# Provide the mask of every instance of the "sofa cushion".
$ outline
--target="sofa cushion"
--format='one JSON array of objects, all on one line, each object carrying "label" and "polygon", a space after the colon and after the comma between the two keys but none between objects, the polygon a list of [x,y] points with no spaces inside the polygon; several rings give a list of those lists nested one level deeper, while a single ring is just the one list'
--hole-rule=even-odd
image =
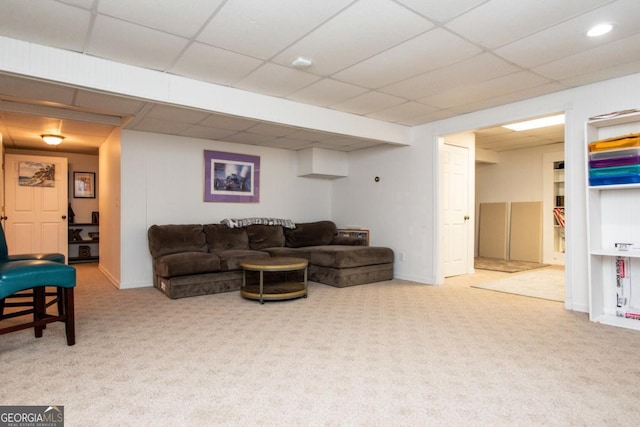
[{"label": "sofa cushion", "polygon": [[150,252],[153,258],[156,258],[164,255],[187,252],[207,252],[206,240],[202,225],[198,224],[192,224],[190,225],[152,225],[148,231],[148,240]]},{"label": "sofa cushion", "polygon": [[285,241],[286,246],[295,248],[300,247],[326,245],[330,244],[337,232],[337,226],[331,221],[316,221],[318,222],[300,223],[296,224],[296,229],[284,229]]},{"label": "sofa cushion", "polygon": [[184,253],[167,254],[156,259],[156,272],[159,276],[166,277],[173,277],[187,275],[216,272],[221,270],[221,262],[219,257],[214,254],[203,252],[182,252]]},{"label": "sofa cushion", "polygon": [[366,266],[370,265],[391,263],[395,260],[393,252],[390,248],[382,247],[356,246],[346,246],[330,245],[328,246],[321,246],[313,248],[309,248],[311,255],[310,263],[319,266],[335,268],[348,268]]},{"label": "sofa cushion", "polygon": [[251,250],[226,250],[217,252],[216,255],[220,257],[221,265],[221,269],[224,271],[240,270],[240,262],[248,259],[255,258],[268,258],[271,256],[266,252]]},{"label": "sofa cushion", "polygon": [[311,257],[311,252],[306,248],[301,248],[279,247],[273,247],[271,248],[264,248],[263,251],[269,253],[271,257],[293,257],[307,259],[305,260],[310,261]]},{"label": "sofa cushion", "polygon": [[249,248],[253,250],[259,250],[272,247],[283,247],[285,244],[285,239],[282,226],[258,225],[251,225],[246,227],[246,231],[249,239]]},{"label": "sofa cushion", "polygon": [[241,228],[230,228],[222,224],[209,224],[204,226],[204,231],[209,251],[210,252],[215,252],[225,250],[245,250],[249,249],[249,239],[245,229]]}]

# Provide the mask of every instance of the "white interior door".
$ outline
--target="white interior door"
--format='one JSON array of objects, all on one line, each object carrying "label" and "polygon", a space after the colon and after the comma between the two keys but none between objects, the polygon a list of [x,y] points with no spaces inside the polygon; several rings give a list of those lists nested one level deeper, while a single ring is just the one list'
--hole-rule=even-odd
[{"label": "white interior door", "polygon": [[[9,254],[27,253],[58,252],[67,256],[68,248],[68,227],[67,223],[68,207],[67,158],[6,154],[5,159],[5,204],[4,209],[6,217],[5,230]],[[51,167],[55,168],[53,181],[43,177],[43,172]]]},{"label": "white interior door", "polygon": [[469,262],[470,232],[469,185],[469,150],[464,147],[444,144],[440,152],[442,188],[442,196],[441,200],[443,220],[442,240],[441,244],[443,259],[443,272],[445,277],[467,274]]}]

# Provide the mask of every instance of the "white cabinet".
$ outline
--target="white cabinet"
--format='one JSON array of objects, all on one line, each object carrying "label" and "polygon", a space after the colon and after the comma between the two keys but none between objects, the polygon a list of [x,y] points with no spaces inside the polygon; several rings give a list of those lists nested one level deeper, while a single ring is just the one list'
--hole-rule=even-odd
[{"label": "white cabinet", "polygon": [[[589,320],[606,324],[640,330],[640,320],[624,316],[634,317],[632,313],[640,310],[635,301],[640,301],[640,249],[632,248],[624,251],[616,248],[616,243],[629,243],[640,248],[640,184],[635,183],[608,185],[589,185],[589,165],[587,162],[587,219],[589,278]],[[586,125],[586,140],[587,144],[606,139],[640,132],[640,113],[631,113],[623,115],[589,121]],[[589,155],[585,159],[589,163]]]}]

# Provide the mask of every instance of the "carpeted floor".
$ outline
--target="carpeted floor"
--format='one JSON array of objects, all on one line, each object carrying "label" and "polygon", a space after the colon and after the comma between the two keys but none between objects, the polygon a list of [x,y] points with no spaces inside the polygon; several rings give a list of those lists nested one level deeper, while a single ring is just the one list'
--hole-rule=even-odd
[{"label": "carpeted floor", "polygon": [[397,280],[340,289],[312,282],[306,299],[261,304],[242,299],[237,292],[171,300],[153,288],[116,290],[94,265],[77,265],[78,283],[76,295],[77,345],[66,347],[62,324],[49,325],[39,340],[28,330],[0,336],[0,361],[2,368],[1,404],[6,405],[65,405],[65,426],[430,426],[584,426],[626,425],[640,418],[640,340],[638,332],[589,322],[586,313],[569,312],[556,302],[473,289],[469,286],[510,274],[486,271],[448,279],[442,287]]},{"label": "carpeted floor", "polygon": [[488,258],[477,257],[474,261],[474,268],[478,269],[495,271],[499,271],[511,273],[529,270],[548,266],[548,264],[544,264],[532,262],[524,261],[507,260]]},{"label": "carpeted floor", "polygon": [[564,267],[552,267],[542,268],[511,275],[500,279],[471,286],[475,288],[501,292],[531,297],[545,299],[553,301],[564,302],[565,296],[565,276]]}]

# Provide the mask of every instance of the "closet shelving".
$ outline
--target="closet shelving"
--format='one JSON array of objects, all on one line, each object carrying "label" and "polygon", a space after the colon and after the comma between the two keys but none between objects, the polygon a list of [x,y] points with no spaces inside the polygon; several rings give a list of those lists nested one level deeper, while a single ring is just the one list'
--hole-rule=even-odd
[{"label": "closet shelving", "polygon": [[[587,223],[589,280],[589,317],[591,321],[621,327],[640,330],[640,320],[626,317],[624,313],[631,313],[639,309],[629,305],[630,301],[640,301],[640,248],[640,228],[640,183],[608,185],[589,185],[589,166],[587,162]],[[640,112],[631,112],[590,120],[586,124],[586,141],[587,145],[596,141],[640,132]],[[624,272],[626,283],[620,279],[620,259],[624,260]],[[628,243],[632,245],[628,250],[621,250],[616,247],[616,243]],[[587,153],[586,161],[590,160]],[[587,146],[584,152],[588,153]]]}]

